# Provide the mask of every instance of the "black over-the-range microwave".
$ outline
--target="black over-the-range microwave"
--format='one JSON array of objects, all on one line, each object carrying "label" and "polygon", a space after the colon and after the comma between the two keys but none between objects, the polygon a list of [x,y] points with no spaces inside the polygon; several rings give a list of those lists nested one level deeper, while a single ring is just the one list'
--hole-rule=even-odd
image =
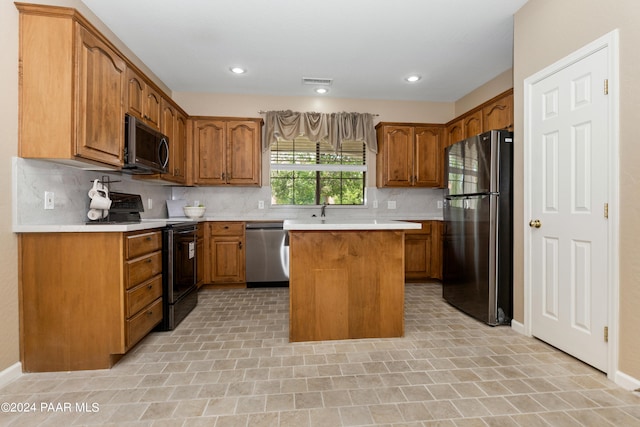
[{"label": "black over-the-range microwave", "polygon": [[165,173],[169,159],[169,138],[160,132],[150,127],[138,119],[127,114],[125,117],[125,139],[124,166],[122,171],[131,174],[146,174]]}]

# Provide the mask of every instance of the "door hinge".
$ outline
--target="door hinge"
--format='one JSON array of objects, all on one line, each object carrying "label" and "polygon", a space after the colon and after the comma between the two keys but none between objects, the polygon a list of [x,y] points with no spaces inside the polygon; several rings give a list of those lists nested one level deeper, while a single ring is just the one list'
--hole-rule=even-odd
[{"label": "door hinge", "polygon": [[608,207],[608,203],[605,203],[604,206],[604,218],[608,218],[609,209]]},{"label": "door hinge", "polygon": [[609,335],[608,326],[605,326],[604,329],[604,341],[607,342],[608,342]]},{"label": "door hinge", "polygon": [[608,89],[609,91],[608,84],[608,79],[605,79],[604,82],[604,94],[607,95],[608,95]]}]

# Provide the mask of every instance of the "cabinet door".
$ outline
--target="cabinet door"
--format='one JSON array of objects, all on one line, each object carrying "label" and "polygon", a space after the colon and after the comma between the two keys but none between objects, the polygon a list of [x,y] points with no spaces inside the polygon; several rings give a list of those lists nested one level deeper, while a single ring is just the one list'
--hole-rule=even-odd
[{"label": "cabinet door", "polygon": [[178,142],[176,137],[177,129],[177,125],[176,121],[177,117],[177,111],[172,105],[163,99],[162,102],[162,117],[161,121],[162,125],[160,130],[164,135],[168,137],[169,143],[169,158],[167,168],[167,173],[163,177],[170,179],[173,174],[174,164],[174,160],[173,156],[174,146]]},{"label": "cabinet door", "polygon": [[225,177],[226,183],[233,185],[260,185],[261,179],[260,167],[261,161],[261,149],[260,145],[261,137],[260,133],[261,129],[257,122],[250,121],[229,121],[227,124],[227,165]]},{"label": "cabinet door", "polygon": [[181,183],[186,183],[187,173],[187,154],[188,150],[187,139],[187,131],[188,127],[187,122],[187,117],[178,111],[176,117],[176,124],[174,136],[175,138],[175,142],[172,146],[173,169],[172,170],[173,176],[175,181]]},{"label": "cabinet door", "polygon": [[225,145],[226,127],[225,122],[221,121],[207,120],[199,120],[194,123],[194,146],[195,150],[194,163],[195,168],[194,177],[196,184],[208,184],[219,185],[225,183],[224,177],[226,160],[226,154]]},{"label": "cabinet door", "polygon": [[196,281],[198,288],[204,284],[205,276],[205,255],[204,250],[205,246],[204,242],[204,238],[198,238],[196,245]]},{"label": "cabinet door", "polygon": [[405,276],[407,280],[424,279],[428,277],[431,269],[430,263],[431,245],[431,237],[428,235],[407,235],[405,238]]},{"label": "cabinet door", "polygon": [[464,138],[466,138],[480,134],[483,130],[482,121],[482,111],[480,110],[463,118],[463,124]]},{"label": "cabinet door", "polygon": [[431,269],[429,277],[440,280],[442,280],[442,270],[443,256],[442,239],[443,225],[442,221],[431,221]]},{"label": "cabinet door", "polygon": [[379,131],[379,136],[378,140],[379,146],[379,161],[377,165],[377,183],[379,187],[407,187],[412,185],[414,146],[414,128],[411,126],[383,126]]},{"label": "cabinet door", "polygon": [[169,138],[169,146],[170,152],[167,173],[163,174],[163,178],[170,181],[181,183],[185,183],[186,153],[186,118],[178,112],[176,108],[167,101],[163,99],[161,125],[162,123],[161,132]]},{"label": "cabinet door", "polygon": [[158,92],[147,84],[145,89],[144,106],[144,119],[147,124],[152,127],[156,129],[160,129],[160,124],[162,112],[162,98],[159,92]]},{"label": "cabinet door", "polygon": [[414,174],[413,185],[423,187],[436,187],[440,185],[441,177],[440,169],[442,161],[441,162],[442,127],[415,127],[415,134]]},{"label": "cabinet door", "polygon": [[235,236],[229,236],[227,237],[213,237],[210,242],[211,266],[211,278],[213,283],[240,283],[245,281],[245,263],[243,238]]},{"label": "cabinet door", "polygon": [[432,248],[431,237],[431,221],[421,221],[422,228],[418,230],[407,230],[405,233],[405,278],[408,280],[424,280],[430,276],[431,266],[431,252]]},{"label": "cabinet door", "polygon": [[446,128],[445,133],[445,147],[453,144],[464,139],[463,120],[459,120],[453,123],[452,123]]},{"label": "cabinet door", "polygon": [[141,77],[131,68],[127,68],[127,80],[126,101],[127,111],[129,115],[134,116],[142,120],[144,119],[144,102],[145,84]]},{"label": "cabinet door", "polygon": [[459,120],[450,124],[446,127],[443,147],[441,151],[440,157],[441,185],[444,186],[446,185],[446,181],[445,148],[463,139],[463,120]]},{"label": "cabinet door", "polygon": [[513,95],[509,94],[483,107],[482,111],[483,115],[483,130],[487,131],[495,129],[504,129],[513,130]]},{"label": "cabinet door", "polygon": [[76,123],[77,127],[76,142],[76,152],[79,156],[117,166],[121,166],[123,162],[124,134],[124,105],[122,101],[126,83],[126,69],[125,62],[104,43],[83,27],[76,23],[78,29],[77,54],[77,75],[78,87],[76,93],[77,106]]}]

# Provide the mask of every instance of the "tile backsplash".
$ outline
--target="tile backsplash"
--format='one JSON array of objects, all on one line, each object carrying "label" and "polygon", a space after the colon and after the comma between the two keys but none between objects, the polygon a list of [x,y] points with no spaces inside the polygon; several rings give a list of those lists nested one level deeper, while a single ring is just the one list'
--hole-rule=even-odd
[{"label": "tile backsplash", "polygon": [[[13,225],[70,224],[84,223],[88,220],[86,216],[89,206],[88,192],[94,180],[106,175],[113,181],[120,181],[111,183],[111,191],[141,194],[145,209],[142,218],[151,218],[166,217],[166,206],[165,201],[171,197],[171,187],[140,182],[129,175],[114,173],[107,174],[102,171],[87,171],[53,162],[13,157]],[[54,192],[54,210],[44,210],[44,191]],[[148,209],[147,199],[153,199],[153,209]]]},{"label": "tile backsplash", "polygon": [[[320,216],[320,208],[316,206],[271,206],[271,187],[265,186],[259,188],[249,187],[235,187],[231,188],[217,187],[174,187],[172,191],[172,199],[184,199],[191,203],[198,201],[207,208],[206,217],[225,219],[233,218],[242,219],[286,219],[310,217],[313,215]],[[442,219],[442,208],[438,208],[438,201],[442,201],[443,193],[442,189],[394,189],[367,187],[365,191],[366,206],[351,207],[347,206],[335,206],[329,205],[326,209],[326,215],[355,218],[416,219]],[[395,209],[389,209],[389,202],[395,203]],[[259,207],[262,200],[264,208]]]},{"label": "tile backsplash", "polygon": [[[141,181],[125,174],[83,170],[53,162],[13,157],[13,192],[12,197],[13,213],[12,224],[19,225],[77,224],[85,222],[90,200],[87,194],[92,185],[92,181],[105,175],[115,182],[110,185],[112,191],[140,194],[145,208],[142,218],[167,218],[166,199],[184,199],[191,203],[197,200],[207,207],[206,218],[226,220],[232,219],[243,220],[302,218],[321,214],[318,207],[295,207],[271,206],[271,187],[175,187]],[[357,207],[327,206],[326,216],[343,216],[353,218],[416,219],[442,219],[442,209],[437,206],[442,199],[443,193],[441,189],[394,189],[366,187],[366,205]],[[44,191],[54,192],[54,210],[44,210]],[[265,208],[258,208],[261,201]],[[147,203],[152,199],[152,207]]]}]

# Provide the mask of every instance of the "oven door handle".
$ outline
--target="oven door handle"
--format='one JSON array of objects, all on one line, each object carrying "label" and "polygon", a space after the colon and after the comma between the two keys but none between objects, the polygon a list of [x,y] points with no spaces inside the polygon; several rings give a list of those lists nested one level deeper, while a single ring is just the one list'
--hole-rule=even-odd
[{"label": "oven door handle", "polygon": [[194,228],[194,230],[176,231],[174,229],[174,233],[178,235],[184,235],[193,234],[194,240],[196,236],[196,231]]}]

